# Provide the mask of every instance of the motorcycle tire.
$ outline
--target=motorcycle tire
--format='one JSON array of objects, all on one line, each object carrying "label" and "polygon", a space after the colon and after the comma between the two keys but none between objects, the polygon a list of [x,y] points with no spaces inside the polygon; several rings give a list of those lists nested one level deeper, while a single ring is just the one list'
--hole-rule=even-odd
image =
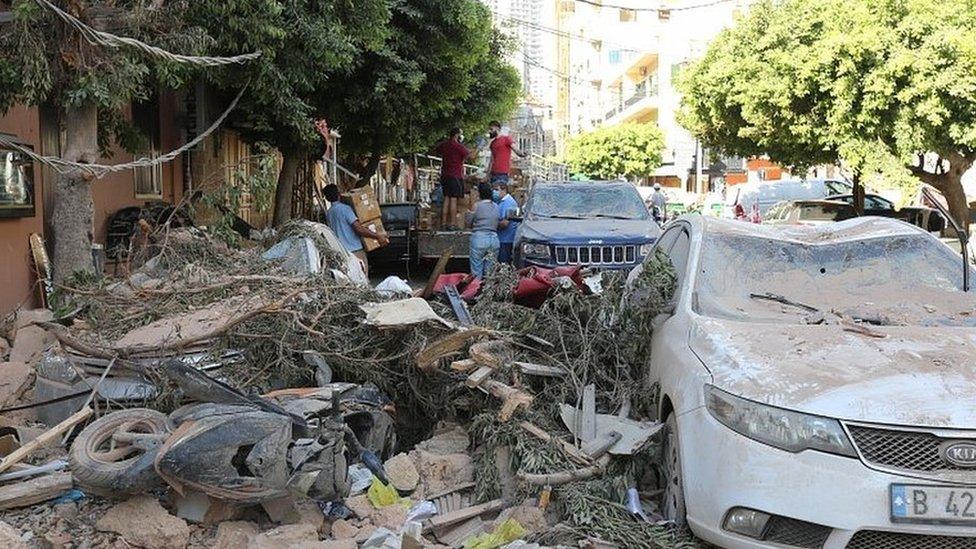
[{"label": "motorcycle tire", "polygon": [[[131,433],[165,435],[173,431],[173,425],[165,414],[149,409],[129,409],[110,413],[91,423],[75,438],[69,453],[70,466],[77,485],[84,491],[105,497],[118,497],[145,492],[162,485],[163,481],[154,468],[155,457],[162,443],[162,438],[140,448],[132,445],[115,448],[111,438],[122,430]],[[107,444],[111,445],[108,450],[103,450]]]}]

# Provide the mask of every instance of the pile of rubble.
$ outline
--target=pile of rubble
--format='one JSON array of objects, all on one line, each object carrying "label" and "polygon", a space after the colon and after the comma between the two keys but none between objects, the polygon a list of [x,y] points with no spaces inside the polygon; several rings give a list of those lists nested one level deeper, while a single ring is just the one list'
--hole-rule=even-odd
[{"label": "pile of rubble", "polygon": [[[585,276],[578,270],[520,273],[505,268],[461,296],[438,268],[425,289],[410,293],[402,282],[369,287],[360,266],[325,226],[304,222],[290,225],[272,242],[240,249],[225,247],[198,229],[160,231],[141,252],[146,260],[121,280],[77,278],[58,287],[51,310],[21,311],[7,321],[10,344],[0,368],[0,478],[0,545],[15,547],[474,547],[577,546],[664,547],[695,546],[683,533],[661,519],[656,503],[660,423],[654,421],[654,392],[641,379],[653,315],[668,302],[675,278],[663,261],[626,287],[620,275]],[[641,298],[640,313],[623,304]]]}]

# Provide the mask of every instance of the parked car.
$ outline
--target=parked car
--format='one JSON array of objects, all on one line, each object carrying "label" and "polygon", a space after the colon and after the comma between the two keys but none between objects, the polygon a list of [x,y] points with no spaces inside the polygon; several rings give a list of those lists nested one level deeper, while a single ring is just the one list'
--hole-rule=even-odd
[{"label": "parked car", "polygon": [[[894,203],[880,195],[872,194],[865,194],[864,214],[869,215],[895,218],[920,227],[930,232],[940,232],[946,228],[946,220],[936,209],[920,206],[906,206],[896,210]],[[853,206],[854,199],[852,194],[828,195],[827,200],[843,202]]]},{"label": "parked car", "polygon": [[807,180],[787,180],[747,183],[731,186],[726,189],[725,206],[723,217],[733,219],[744,219],[756,210],[760,221],[772,206],[783,201],[823,199],[828,196],[852,192],[852,185],[843,181],[827,179],[811,179]]},{"label": "parked car", "polygon": [[514,261],[519,267],[533,266],[552,267],[566,265],[584,265],[607,269],[628,269],[640,263],[649,251],[660,231],[633,185],[626,182],[592,182],[538,183],[532,187],[527,198],[522,222],[516,234],[514,245]]},{"label": "parked car", "polygon": [[779,203],[770,208],[763,219],[763,223],[770,224],[800,224],[813,225],[845,220],[858,217],[852,205],[843,202],[826,200],[798,200],[796,201],[787,201]]},{"label": "parked car", "polygon": [[[960,258],[930,233],[896,220],[869,217],[810,227],[747,224],[692,215],[675,220],[654,245],[678,271],[673,310],[656,317],[646,381],[659,387],[658,414],[664,423],[663,514],[707,541],[725,548],[795,547],[837,549],[973,547],[976,530],[976,373],[973,358],[976,348],[976,295],[962,291],[963,264]],[[624,296],[625,306],[640,307],[640,290]],[[638,266],[629,275],[631,285],[644,269]]]}]

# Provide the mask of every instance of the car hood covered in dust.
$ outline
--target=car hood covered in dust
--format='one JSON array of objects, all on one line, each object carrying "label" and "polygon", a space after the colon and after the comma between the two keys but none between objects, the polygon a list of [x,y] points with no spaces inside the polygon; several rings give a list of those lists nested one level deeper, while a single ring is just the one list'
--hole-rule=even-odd
[{"label": "car hood covered in dust", "polygon": [[520,226],[521,238],[530,241],[550,242],[556,244],[571,244],[588,243],[599,244],[605,242],[590,242],[594,240],[606,239],[606,243],[644,241],[654,240],[660,234],[660,230],[652,220],[625,220],[606,218],[589,219],[527,219]]},{"label": "car hood covered in dust", "polygon": [[714,386],[744,398],[789,409],[838,419],[897,425],[974,429],[976,424],[976,328],[963,327],[871,326],[870,332],[886,337],[875,337],[851,331],[843,325],[801,325],[762,323],[698,317],[694,320],[690,336],[690,347],[711,373]]}]

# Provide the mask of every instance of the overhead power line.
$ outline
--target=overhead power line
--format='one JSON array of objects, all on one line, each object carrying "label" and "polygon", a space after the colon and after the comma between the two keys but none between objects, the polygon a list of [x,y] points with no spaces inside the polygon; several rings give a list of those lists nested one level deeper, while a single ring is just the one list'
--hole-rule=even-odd
[{"label": "overhead power line", "polygon": [[523,50],[519,50],[522,54],[525,61],[531,65],[550,73],[558,77],[577,84],[584,85],[588,85],[598,89],[601,87],[600,85],[588,80],[578,78],[549,67],[543,64],[529,55]]},{"label": "overhead power line", "polygon": [[189,142],[179,148],[162,155],[151,158],[141,158],[128,163],[109,165],[83,163],[68,161],[58,157],[39,155],[29,148],[24,147],[0,134],[0,145],[16,150],[62,174],[74,169],[90,174],[96,178],[100,178],[109,173],[125,171],[136,168],[154,166],[172,161],[181,154],[193,148],[218,128],[235,108],[247,88],[246,84],[217,120],[202,133]]},{"label": "overhead power line", "polygon": [[549,33],[554,35],[588,43],[592,45],[598,45],[611,47],[622,51],[633,52],[637,52],[641,51],[630,46],[626,46],[621,44],[600,39],[587,37],[581,34],[577,34],[562,30],[546,26],[530,21],[493,12],[499,17],[505,20],[521,24],[533,29]]},{"label": "overhead power line", "polygon": [[97,30],[87,25],[75,17],[61,9],[48,0],[34,0],[38,5],[51,11],[64,21],[73,27],[91,44],[116,49],[124,47],[129,47],[137,49],[149,55],[169,61],[205,67],[244,63],[259,57],[261,52],[255,52],[229,57],[190,56],[173,53],[130,37],[122,37],[106,32]]},{"label": "overhead power line", "polygon": [[668,7],[667,6],[653,7],[630,7],[604,3],[599,0],[573,0],[577,2],[603,8],[617,9],[638,12],[678,12],[711,7],[722,4],[737,1],[735,0],[714,0],[707,2],[692,5]]}]

